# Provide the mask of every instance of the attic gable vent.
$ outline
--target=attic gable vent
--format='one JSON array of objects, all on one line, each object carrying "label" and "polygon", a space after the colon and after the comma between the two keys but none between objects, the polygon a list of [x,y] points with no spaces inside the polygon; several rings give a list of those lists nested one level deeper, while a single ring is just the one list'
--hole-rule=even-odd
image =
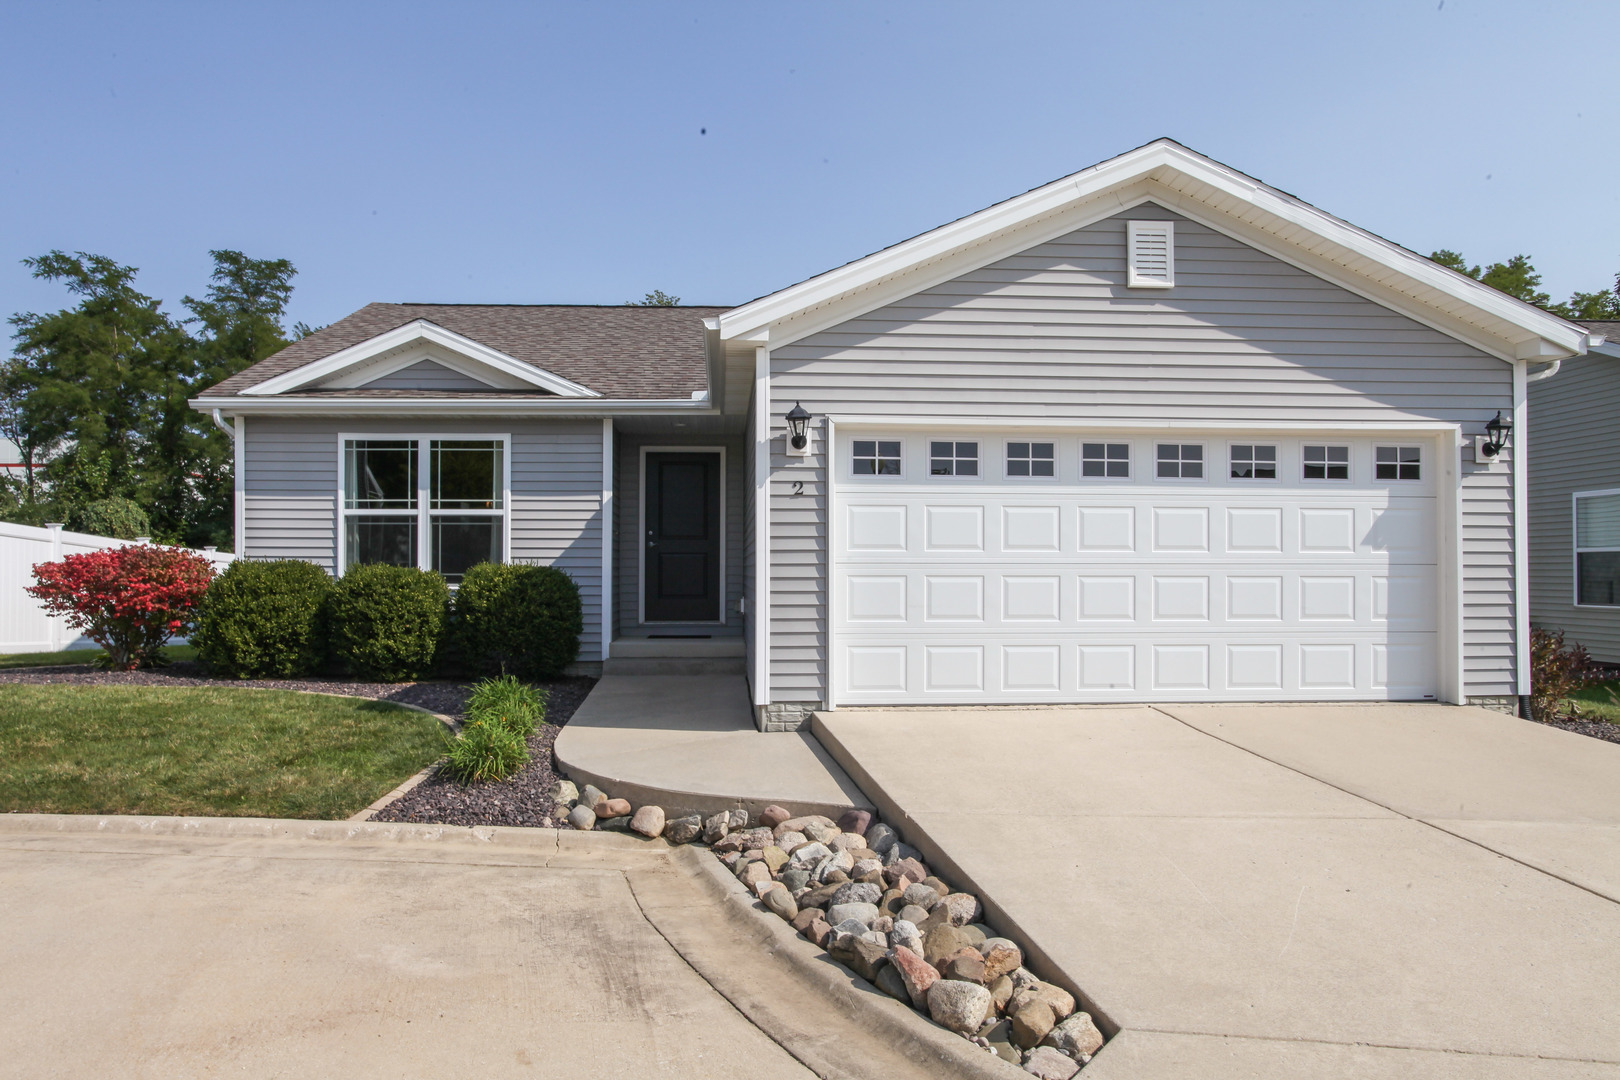
[{"label": "attic gable vent", "polygon": [[1174,285],[1174,248],[1173,221],[1128,221],[1127,226],[1128,288],[1168,288]]}]

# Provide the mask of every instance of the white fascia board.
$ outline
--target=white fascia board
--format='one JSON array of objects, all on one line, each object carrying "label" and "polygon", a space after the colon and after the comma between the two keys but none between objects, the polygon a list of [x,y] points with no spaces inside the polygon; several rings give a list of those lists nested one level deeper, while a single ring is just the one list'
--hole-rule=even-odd
[{"label": "white fascia board", "polygon": [[868,415],[829,413],[827,419],[846,429],[921,428],[1046,430],[1173,431],[1309,431],[1315,433],[1435,433],[1460,429],[1460,423],[1447,421],[1382,419],[1363,421],[1330,420],[1316,421],[1286,420],[1219,420],[1201,419],[1147,420],[1135,418],[1027,418],[939,415]]},{"label": "white fascia board", "polygon": [[[912,275],[940,261],[955,266],[966,253],[968,268],[1001,258],[997,234],[1015,234],[1033,246],[1024,230],[1056,215],[1073,229],[1071,214],[1089,203],[1115,201],[1111,214],[1145,200],[1128,189],[1144,180],[1157,181],[1151,186],[1179,194],[1174,180],[1187,180],[1252,207],[1252,227],[1264,231],[1292,226],[1318,236],[1343,259],[1368,261],[1420,288],[1446,295],[1495,321],[1519,328],[1522,336],[1479,334],[1503,339],[1490,353],[1510,360],[1524,338],[1540,338],[1571,356],[1585,351],[1585,332],[1571,323],[1508,296],[1287,195],[1262,186],[1239,173],[1167,140],[1161,140],[720,315],[723,339],[767,340],[776,348],[790,340],[777,329],[821,307],[836,308],[841,318],[814,321],[827,326],[878,306],[879,284],[905,278],[903,296],[929,286],[912,282]],[[1228,210],[1205,206],[1205,213],[1236,217]],[[797,325],[790,331],[792,341],[804,336]],[[1415,295],[1403,308],[1423,305]]]},{"label": "white fascia board", "polygon": [[418,319],[311,363],[269,379],[241,392],[244,396],[270,396],[309,386],[346,369],[418,341],[427,341],[531,385],[562,397],[575,398],[593,398],[601,396],[598,392],[522,361],[423,319]]},{"label": "white fascia board", "polygon": [[606,417],[630,414],[720,414],[708,399],[572,399],[549,398],[517,400],[495,398],[435,398],[429,397],[389,398],[324,395],[317,397],[256,397],[240,396],[190,399],[189,406],[204,411],[220,409],[224,415],[435,415],[500,415]]}]

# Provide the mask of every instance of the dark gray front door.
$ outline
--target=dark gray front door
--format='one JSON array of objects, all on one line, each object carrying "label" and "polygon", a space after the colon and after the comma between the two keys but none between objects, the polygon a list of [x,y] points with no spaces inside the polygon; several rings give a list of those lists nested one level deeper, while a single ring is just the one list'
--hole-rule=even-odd
[{"label": "dark gray front door", "polygon": [[720,567],[721,545],[720,496],[720,454],[710,452],[650,452],[646,454],[644,619],[649,622],[714,622],[720,619]]}]

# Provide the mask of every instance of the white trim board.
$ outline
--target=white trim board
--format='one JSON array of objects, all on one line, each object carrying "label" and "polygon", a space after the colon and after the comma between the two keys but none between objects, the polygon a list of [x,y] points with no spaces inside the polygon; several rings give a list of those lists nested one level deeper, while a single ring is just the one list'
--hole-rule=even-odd
[{"label": "white trim board", "polygon": [[601,659],[605,662],[610,658],[614,610],[614,557],[616,532],[614,490],[615,437],[613,419],[603,419],[602,424],[601,560]]},{"label": "white trim board", "polygon": [[[726,613],[727,585],[727,518],[727,454],[724,446],[698,445],[683,446],[659,445],[644,445],[639,448],[638,467],[637,588],[637,623],[642,626],[675,625],[727,625]],[[671,453],[713,453],[719,456],[719,515],[718,620],[674,620],[648,621],[645,608],[647,515],[646,510],[646,465],[648,452]]]}]

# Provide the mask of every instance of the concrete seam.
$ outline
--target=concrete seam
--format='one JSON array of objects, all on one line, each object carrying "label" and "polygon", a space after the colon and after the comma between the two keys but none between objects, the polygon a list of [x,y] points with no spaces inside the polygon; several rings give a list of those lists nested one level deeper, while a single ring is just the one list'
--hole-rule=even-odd
[{"label": "concrete seam", "polygon": [[1620,1059],[1585,1058],[1532,1054],[1510,1054],[1402,1044],[1391,1044],[1363,1041],[1347,1041],[1293,1037],[1136,1026],[1127,1030],[1145,1034],[1178,1035],[1278,1043],[1369,1048],[1499,1059],[1514,1061],[1531,1061],[1538,1060],[1598,1064],[1620,1064]]}]

